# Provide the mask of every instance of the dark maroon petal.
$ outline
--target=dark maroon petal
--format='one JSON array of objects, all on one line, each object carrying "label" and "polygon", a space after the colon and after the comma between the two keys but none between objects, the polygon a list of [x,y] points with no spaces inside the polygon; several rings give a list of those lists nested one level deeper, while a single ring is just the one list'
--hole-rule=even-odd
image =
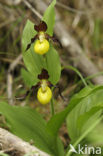
[{"label": "dark maroon petal", "polygon": [[38,79],[42,80],[43,79],[48,79],[49,78],[48,71],[44,69],[43,68],[41,74],[38,75]]},{"label": "dark maroon petal", "polygon": [[27,47],[25,51],[26,51],[30,48],[32,43],[34,43],[34,42],[38,37],[38,35],[35,35],[32,39],[31,37],[31,41],[27,46]]},{"label": "dark maroon petal", "polygon": [[26,91],[26,93],[18,97],[15,98],[18,100],[23,100],[29,95],[31,91],[33,92],[34,91],[40,86],[40,82],[38,83],[34,86],[31,87],[30,90]]},{"label": "dark maroon petal", "polygon": [[43,31],[45,32],[47,29],[47,25],[44,21],[40,21],[42,22],[38,25],[34,25],[34,29],[38,32]]},{"label": "dark maroon petal", "polygon": [[55,36],[51,36],[46,33],[45,32],[45,36],[47,40],[51,39],[52,41],[59,44],[60,48],[63,48],[61,43]]},{"label": "dark maroon petal", "polygon": [[47,85],[51,88],[53,87],[53,84],[49,81],[47,81]]}]

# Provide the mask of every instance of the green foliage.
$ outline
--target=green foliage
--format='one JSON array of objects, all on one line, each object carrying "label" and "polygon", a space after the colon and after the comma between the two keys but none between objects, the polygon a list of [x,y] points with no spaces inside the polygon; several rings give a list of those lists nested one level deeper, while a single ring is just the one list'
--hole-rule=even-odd
[{"label": "green foliage", "polygon": [[86,138],[86,142],[90,143],[88,144],[93,144],[94,146],[98,145],[103,147],[103,124],[101,121],[98,125],[97,127],[96,125],[96,128],[92,130],[92,132],[87,135]]},{"label": "green foliage", "polygon": [[30,87],[34,85],[38,82],[38,79],[37,79],[29,72],[23,68],[21,70],[21,75],[23,79],[25,84],[29,86],[27,87]]},{"label": "green foliage", "polygon": [[[82,99],[76,107],[69,113],[66,122],[67,120],[67,126],[70,139],[71,137],[71,142],[74,146],[74,147],[81,142],[84,138],[88,137],[88,134],[92,132],[93,130],[99,123],[102,119],[101,115],[103,108],[103,98],[102,94],[103,92],[103,88],[102,86],[98,86],[93,88],[91,93],[86,97]],[[70,156],[69,150],[66,156]]]},{"label": "green foliage", "polygon": [[51,83],[55,85],[59,80],[61,75],[61,68],[59,56],[57,52],[53,47],[51,44],[51,47],[49,51],[46,55],[46,58],[47,68],[50,78],[49,79]]},{"label": "green foliage", "polygon": [[[72,141],[77,139],[81,134],[85,132],[85,130],[87,130],[89,125],[93,125],[91,124],[97,119],[100,114],[101,113],[96,113],[101,109],[102,109],[101,103],[102,105],[103,101],[102,103],[103,99],[103,96],[98,97],[100,96],[98,95],[101,95],[103,91],[103,87],[99,86],[100,87],[93,88],[91,93],[86,97],[81,100],[78,104],[72,111],[68,116],[67,119],[67,124],[69,135],[72,140]],[[90,117],[93,116],[93,118]]]},{"label": "green foliage", "polygon": [[57,134],[59,129],[66,118],[69,112],[70,113],[76,106],[77,105],[78,105],[81,100],[85,97],[89,95],[92,90],[90,87],[87,87],[85,88],[78,93],[74,96],[73,97],[68,105],[63,111],[59,113],[54,115],[50,120],[47,125],[48,132],[49,130],[50,132],[51,133],[56,137]]},{"label": "green foliage", "polygon": [[37,78],[37,75],[40,74],[42,68],[45,68],[45,62],[42,56],[38,55],[39,54],[34,53],[33,48],[33,44],[31,47],[28,51],[25,51],[26,47],[27,47],[28,43],[30,43],[31,38],[35,36],[36,32],[34,29],[34,24],[28,20],[24,29],[23,34],[22,41],[22,45],[23,59],[26,67],[31,74],[36,78]]},{"label": "green foliage", "polygon": [[[0,102],[0,113],[2,113],[5,117],[7,120],[7,122],[10,126],[10,128],[13,133],[26,141],[30,142],[32,139],[35,145],[36,146],[42,150],[53,155],[63,156],[63,155],[57,153],[60,153],[61,150],[63,154],[64,153],[63,146],[59,138],[57,138],[57,140],[52,136],[46,131],[46,124],[45,120],[41,117],[41,115],[34,110],[27,107],[23,107],[11,106],[4,102]],[[61,149],[58,148],[60,144],[61,148]]]},{"label": "green foliage", "polygon": [[[90,124],[91,126],[91,123],[95,122],[96,119],[100,116],[101,112],[102,111],[99,111],[103,109],[103,103],[102,105],[96,106],[92,106],[92,108],[88,111],[82,114],[83,115],[78,114],[80,115],[77,120],[77,129],[82,130],[83,127],[83,133],[85,128],[87,129],[89,126]],[[100,113],[97,113],[98,112]]]},{"label": "green foliage", "polygon": [[51,4],[50,6],[49,4],[49,6],[45,12],[43,18],[43,19],[47,24],[48,27],[47,32],[49,35],[53,35],[53,30],[55,22],[55,12],[54,7],[56,3],[56,0],[53,0]]},{"label": "green foliage", "polygon": [[[80,143],[82,146],[83,144],[83,143],[82,141],[81,143],[82,139],[84,139],[88,134],[89,133],[91,132],[91,134],[94,129],[100,122],[103,118],[103,117],[101,118],[98,118],[94,123],[93,121],[92,125],[89,125],[88,129],[86,129],[84,133],[74,142],[74,145],[72,142],[73,147],[76,148],[76,146]],[[70,156],[72,154],[70,150],[69,149],[66,155],[66,156]],[[83,142],[85,143],[87,144],[87,142]]]},{"label": "green foliage", "polygon": [[[75,139],[76,138],[76,134],[78,134],[75,129],[76,129],[77,124],[76,126],[75,121],[76,120],[78,119],[76,118],[81,114],[77,112],[75,115],[75,109],[78,111],[82,109],[79,109],[84,107],[85,105],[84,109],[85,108],[89,110],[92,106],[92,104],[98,103],[97,104],[103,103],[102,102],[103,99],[101,95],[98,102],[98,95],[103,92],[103,87],[101,86],[97,86],[92,88],[88,87],[87,87],[81,90],[80,92],[73,96],[73,97],[70,101],[70,102],[66,108],[61,112],[53,116],[48,123],[47,126],[48,131],[54,136],[56,137],[57,134],[59,129],[61,126],[64,120],[66,119],[67,115],[72,114],[72,116],[68,117],[69,119],[67,121],[69,122],[67,122],[69,134],[71,138],[72,139]],[[72,135],[72,133],[74,137],[75,138],[71,137]],[[83,105],[82,107],[81,105],[83,102]],[[75,108],[79,107],[78,109]],[[84,103],[83,101],[84,99]],[[78,116],[76,116],[77,114]],[[69,120],[70,118],[71,120]]]}]

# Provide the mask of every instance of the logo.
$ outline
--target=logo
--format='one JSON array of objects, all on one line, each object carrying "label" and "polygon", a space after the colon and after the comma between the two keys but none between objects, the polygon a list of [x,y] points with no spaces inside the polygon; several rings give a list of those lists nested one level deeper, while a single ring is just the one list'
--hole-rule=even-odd
[{"label": "logo", "polygon": [[76,150],[72,144],[70,144],[70,148],[69,152],[71,152],[79,154],[91,154],[92,151],[92,154],[98,154],[96,155],[101,154],[101,147],[92,147],[85,145],[82,147],[79,143]]}]

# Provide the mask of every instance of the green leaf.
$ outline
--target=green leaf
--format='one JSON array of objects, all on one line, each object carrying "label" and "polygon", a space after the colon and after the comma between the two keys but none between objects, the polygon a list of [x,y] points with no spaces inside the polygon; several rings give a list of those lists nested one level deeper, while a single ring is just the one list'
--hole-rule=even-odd
[{"label": "green leaf", "polygon": [[27,46],[30,42],[32,37],[34,37],[36,35],[36,31],[34,29],[34,24],[30,21],[28,20],[24,29],[23,34],[22,41],[22,45],[23,59],[26,67],[31,74],[36,78],[37,78],[38,74],[40,74],[42,68],[45,68],[45,61],[42,56],[35,53],[34,54],[33,47],[33,43],[31,47],[28,51],[25,51],[25,50]]},{"label": "green leaf", "polygon": [[51,83],[55,85],[59,80],[61,75],[61,66],[59,56],[57,52],[53,47],[51,44],[51,47],[47,54],[46,55],[46,60],[47,68],[50,78],[49,77],[50,82],[53,82]]},{"label": "green leaf", "polygon": [[[95,87],[94,87],[91,93],[81,101],[79,103],[68,115],[67,120],[67,126],[70,139],[71,137],[71,142],[74,148],[81,142],[84,138],[88,137],[88,133],[89,135],[100,122],[103,118],[103,116],[100,116],[102,112],[103,108],[103,95],[102,97],[103,90],[103,86],[97,86]],[[66,156],[70,156],[72,154],[68,151],[66,155]]]},{"label": "green leaf", "polygon": [[[87,127],[87,124],[90,125],[90,122],[92,122],[96,120],[95,118],[97,118],[99,114],[101,114],[101,111],[100,110],[103,110],[103,104],[102,105],[96,106],[92,108],[88,112],[86,112],[79,116],[77,120],[77,128],[79,128],[80,131],[83,127],[84,126]],[[97,113],[99,111],[100,113]],[[93,119],[93,121],[91,119]],[[95,114],[97,114],[95,115]],[[78,114],[79,115],[79,114]],[[93,118],[92,117],[93,117]],[[89,122],[88,121],[89,121]],[[87,122],[88,122],[88,123]],[[85,125],[86,125],[86,126]]]},{"label": "green leaf", "polygon": [[[47,129],[49,132],[50,133],[55,137],[56,137],[59,129],[66,118],[68,114],[72,112],[72,109],[73,111],[76,107],[77,106],[81,103],[82,103],[82,101],[89,97],[92,93],[92,96],[95,92],[95,95],[98,91],[103,92],[103,86],[95,86],[97,87],[89,88],[91,87],[86,87],[80,91],[80,92],[73,96],[71,100],[70,101],[70,102],[66,108],[61,112],[53,116],[50,120],[47,125]],[[72,127],[74,125],[76,124],[71,122]],[[72,119],[74,118],[74,113],[73,116],[69,119],[73,118]],[[72,131],[71,132],[72,134]]]},{"label": "green leaf", "polygon": [[[95,112],[96,111],[100,108],[95,109],[97,108],[95,108],[92,110],[91,110],[93,107],[98,105],[102,103],[103,99],[103,96],[99,96],[102,95],[103,89],[103,87],[102,89],[100,85],[100,87],[94,87],[94,88],[90,94],[81,101],[78,104],[72,111],[73,112],[70,112],[67,118],[67,126],[69,134],[70,137],[73,142],[80,136],[83,131],[83,134],[85,130],[87,130],[89,125],[92,125],[93,121],[95,121],[98,117],[98,115],[101,115],[97,113],[96,115]],[[84,114],[84,117],[83,119],[86,123],[87,119],[86,121],[84,120],[85,116],[85,113],[88,112],[86,115],[87,118],[87,114],[89,119],[91,114],[91,116],[93,116],[93,120],[92,118],[89,124],[88,122],[86,124],[85,122],[85,128],[82,129],[83,120],[82,123],[79,122],[80,125],[81,124],[81,126],[79,125],[78,126],[78,121],[80,116]],[[93,111],[94,111],[94,117],[93,115]],[[80,127],[82,128],[80,129],[79,129]],[[77,127],[79,126],[79,128]],[[82,121],[82,118],[81,119]]]},{"label": "green leaf", "polygon": [[[60,150],[64,151],[63,146],[62,149],[59,149],[58,146],[58,140],[57,140],[46,131],[46,121],[42,118],[40,114],[35,111],[35,110],[28,107],[13,106],[9,105],[8,104],[4,102],[0,102],[0,113],[2,113],[5,117],[7,119],[7,123],[11,126],[9,126],[12,133],[13,133],[24,140],[29,142],[29,141],[33,140],[35,146],[36,146],[42,150],[53,155],[55,155],[62,156],[62,155],[57,154],[61,152],[58,151]],[[59,139],[58,137],[57,139]]]},{"label": "green leaf", "polygon": [[86,137],[86,141],[90,144],[93,144],[91,145],[95,146],[99,145],[103,147],[103,126],[102,121],[101,124],[100,122],[96,128],[92,130],[93,131],[89,133]]},{"label": "green leaf", "polygon": [[36,80],[38,75],[39,74],[41,73],[41,69],[45,68],[46,69],[47,69],[49,74],[51,83],[55,84],[59,81],[61,73],[61,67],[58,53],[57,52],[50,43],[50,48],[46,55],[45,56],[41,56],[41,55],[35,53],[33,49],[33,44],[31,47],[28,51],[25,52],[26,47],[28,43],[30,43],[31,38],[37,33],[34,30],[34,24],[28,20],[23,32],[22,46],[23,56],[24,64],[25,62],[26,67],[31,74],[35,77]]},{"label": "green leaf", "polygon": [[48,27],[47,32],[48,34],[52,36],[53,34],[53,30],[55,22],[55,12],[54,7],[56,3],[56,0],[53,0],[52,2],[46,10],[43,17],[43,21],[45,21]]},{"label": "green leaf", "polygon": [[21,70],[21,75],[23,79],[25,84],[29,87],[33,86],[33,85],[37,84],[38,80],[38,79],[34,77],[31,73],[27,71],[23,68]]},{"label": "green leaf", "polygon": [[74,95],[67,107],[61,112],[57,114],[54,115],[50,120],[47,125],[47,128],[50,133],[54,136],[56,137],[59,129],[66,118],[68,114],[69,113],[73,110],[71,109],[74,109],[84,97],[88,96],[92,90],[90,87],[87,87],[85,88],[78,93],[79,94]]},{"label": "green leaf", "polygon": [[[82,138],[83,139],[93,130],[94,130],[95,127],[102,121],[103,117],[102,115],[102,117],[97,119],[96,121],[95,119],[95,123],[94,121],[91,126],[89,126],[87,130],[75,141],[75,143],[72,142],[73,147],[76,148],[76,147],[81,141],[81,146],[82,144],[81,140],[82,142]],[[70,147],[66,155],[67,156],[73,155],[72,154],[72,152],[70,151]]]},{"label": "green leaf", "polygon": [[57,137],[57,144],[58,156],[65,156],[65,154],[63,144],[61,140]]}]

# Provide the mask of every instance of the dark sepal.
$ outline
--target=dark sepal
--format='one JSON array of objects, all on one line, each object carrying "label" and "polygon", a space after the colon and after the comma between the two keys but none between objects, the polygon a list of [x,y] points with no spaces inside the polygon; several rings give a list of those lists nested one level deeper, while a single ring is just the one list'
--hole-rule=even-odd
[{"label": "dark sepal", "polygon": [[51,36],[47,34],[45,34],[46,39],[49,40],[50,39],[54,42],[58,43],[61,48],[63,48],[61,43],[55,36]]},{"label": "dark sepal", "polygon": [[39,87],[40,83],[39,83],[36,85],[31,87],[30,90],[29,90],[24,94],[19,97],[14,97],[18,100],[23,100],[28,96],[31,91],[33,92],[33,91]]},{"label": "dark sepal", "polygon": [[38,75],[38,79],[42,80],[43,79],[48,79],[49,78],[48,71],[46,69],[42,69],[42,70],[41,74]]},{"label": "dark sepal", "polygon": [[23,100],[29,95],[30,91],[29,89],[26,93],[18,97],[14,97],[18,100]]},{"label": "dark sepal", "polygon": [[53,89],[58,88],[59,94],[61,98],[65,101],[67,101],[67,100],[62,94],[61,89],[59,85],[55,85],[54,87],[55,88]]},{"label": "dark sepal", "polygon": [[31,37],[31,41],[27,46],[27,47],[25,51],[26,51],[30,48],[32,43],[34,43],[35,40],[38,39],[38,35],[35,35],[32,39]]},{"label": "dark sepal", "polygon": [[47,24],[43,21],[41,21],[39,25],[34,25],[34,29],[38,32],[43,31],[44,33],[47,29]]},{"label": "dark sepal", "polygon": [[47,81],[47,85],[51,88],[54,86],[50,81]]}]

